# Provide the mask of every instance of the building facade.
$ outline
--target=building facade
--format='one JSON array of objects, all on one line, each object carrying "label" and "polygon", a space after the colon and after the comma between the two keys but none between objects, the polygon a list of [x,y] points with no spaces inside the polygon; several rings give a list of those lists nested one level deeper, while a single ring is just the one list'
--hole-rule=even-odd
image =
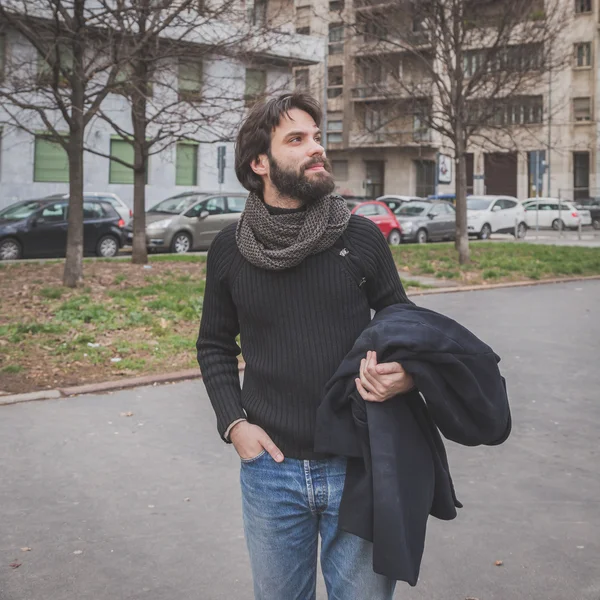
[{"label": "building facade", "polygon": [[[272,36],[277,42],[270,44],[265,30],[258,32],[266,15],[266,5],[258,3],[248,8],[248,17],[257,27],[257,36],[265,35],[265,43],[252,43],[252,49],[242,57],[235,58],[207,54],[202,60],[178,58],[165,61],[161,68],[161,77],[170,81],[163,93],[172,97],[167,101],[185,99],[180,108],[182,122],[189,121],[193,139],[169,145],[150,156],[147,176],[146,201],[148,207],[171,195],[188,191],[238,191],[242,189],[234,173],[233,139],[237,125],[255,98],[293,88],[292,68],[298,66],[314,64],[323,61],[322,45],[316,39],[294,33],[291,19]],[[34,116],[29,116],[26,130],[6,124],[0,127],[0,209],[18,200],[43,197],[52,194],[69,192],[69,167],[66,153],[62,147],[48,139],[43,122]],[[131,207],[133,203],[133,171],[122,164],[87,151],[84,160],[84,192],[115,192]],[[109,123],[95,118],[86,130],[86,147],[93,151],[129,162],[133,162],[133,148]],[[0,86],[10,61],[18,55],[32,57],[27,62],[39,71],[45,67],[42,61],[36,61],[35,50],[15,32],[3,27],[0,31]],[[132,131],[129,101],[123,94],[109,93],[102,108],[123,131]],[[218,156],[224,146],[225,165],[221,178]],[[206,115],[206,126],[195,122],[201,113]],[[0,121],[6,121],[6,117],[0,105]],[[219,109],[219,103],[224,104],[221,116],[215,114]],[[161,93],[160,86],[155,85],[154,95]],[[287,9],[288,17],[294,11]]]},{"label": "building facade", "polygon": [[[454,176],[448,184],[439,181],[438,154],[445,154],[444,141],[437,133],[423,128],[418,101],[426,105],[432,93],[418,64],[409,52],[402,52],[399,44],[372,43],[374,38],[382,38],[381,26],[368,16],[377,11],[385,16],[385,39],[409,38],[414,48],[422,34],[417,23],[406,18],[406,6],[402,7],[403,20],[397,14],[404,0],[295,0],[296,31],[302,34],[319,35],[325,40],[326,60],[323,65],[296,68],[295,86],[309,89],[326,105],[326,143],[340,193],[372,198],[384,194],[419,195],[454,192]],[[469,193],[508,194],[524,199],[536,194],[578,198],[600,196],[600,154],[597,149],[600,132],[600,0],[562,0],[566,11],[564,34],[572,53],[572,61],[530,91],[526,102],[512,107],[511,117],[519,144],[510,151],[500,151],[490,145],[470,146],[467,158],[467,184]],[[401,78],[416,90],[422,85],[422,98],[408,97],[401,86],[393,86]],[[394,106],[395,118],[386,122],[386,110]]]}]

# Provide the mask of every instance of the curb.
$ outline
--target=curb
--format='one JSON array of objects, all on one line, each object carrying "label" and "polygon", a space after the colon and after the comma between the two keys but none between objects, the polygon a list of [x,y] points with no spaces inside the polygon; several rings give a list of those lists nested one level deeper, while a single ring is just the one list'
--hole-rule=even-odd
[{"label": "curb", "polygon": [[561,278],[515,282],[511,282],[492,284],[485,284],[466,286],[459,286],[430,289],[412,292],[406,295],[410,297],[417,296],[463,292],[481,291],[506,288],[527,287],[551,284],[569,283],[574,282],[594,280],[600,280],[600,275],[595,275],[591,276],[587,276],[567,278]]},{"label": "curb", "polygon": [[[67,398],[86,394],[90,394],[134,388],[143,386],[165,384],[187,380],[200,379],[202,376],[199,369],[190,369],[171,373],[136,377],[119,380],[86,384],[78,386],[74,386],[28,393],[0,396],[0,406],[41,400]],[[243,372],[245,368],[245,362],[238,365],[239,372]]]},{"label": "curb", "polygon": [[[65,398],[74,396],[126,389],[150,385],[156,385],[195,379],[203,377],[198,369],[189,369],[181,371],[164,374],[143,376],[107,382],[101,382],[27,393],[0,396],[0,406],[41,400]],[[506,288],[529,287],[541,285],[567,283],[583,281],[600,280],[600,275],[591,276],[520,282],[511,282],[485,285],[459,286],[424,290],[409,293],[408,297],[463,292],[472,292]],[[245,363],[239,363],[239,371],[242,372],[245,368]]]}]

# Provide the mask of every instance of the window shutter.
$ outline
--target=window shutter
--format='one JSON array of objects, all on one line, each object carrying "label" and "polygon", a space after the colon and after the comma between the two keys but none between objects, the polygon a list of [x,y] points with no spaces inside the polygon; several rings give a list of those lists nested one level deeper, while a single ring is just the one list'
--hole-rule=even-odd
[{"label": "window shutter", "polygon": [[35,140],[34,161],[34,181],[39,182],[69,182],[69,168],[68,157],[66,151],[60,144],[51,140],[44,136],[36,136]]},{"label": "window shutter", "polygon": [[[114,184],[134,184],[134,174],[133,169],[115,161],[111,160],[110,164],[109,183]],[[122,139],[111,139],[111,156],[125,161],[131,164],[134,162],[134,149],[131,143]]]},{"label": "window shutter", "polygon": [[197,186],[197,169],[198,145],[191,143],[178,143],[176,147],[176,185],[189,186]]},{"label": "window shutter", "polygon": [[203,74],[203,65],[201,60],[183,60],[179,62],[179,74],[178,87],[180,100],[198,100],[201,98]]},{"label": "window shutter", "polygon": [[256,100],[265,93],[266,85],[266,72],[264,71],[253,69],[246,69],[245,94],[246,99],[252,100]]}]

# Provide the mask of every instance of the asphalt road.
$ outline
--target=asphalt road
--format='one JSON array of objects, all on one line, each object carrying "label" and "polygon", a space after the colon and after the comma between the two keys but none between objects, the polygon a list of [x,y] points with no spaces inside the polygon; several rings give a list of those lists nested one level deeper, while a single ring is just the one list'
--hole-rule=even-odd
[{"label": "asphalt road", "polygon": [[[242,531],[238,487],[239,463],[231,448],[220,441],[214,429],[214,418],[201,381],[91,396],[0,407],[0,600],[252,600],[251,582]],[[399,583],[397,600],[600,600],[600,372],[598,358],[600,347],[600,280],[578,283],[420,297],[417,302],[456,317],[491,344],[503,358],[501,366],[508,381],[514,420],[513,434],[505,445],[494,448],[462,448],[448,443],[450,460],[458,494],[465,506],[453,523],[431,520],[420,582],[415,589]],[[319,600],[326,598],[320,583]]]}]

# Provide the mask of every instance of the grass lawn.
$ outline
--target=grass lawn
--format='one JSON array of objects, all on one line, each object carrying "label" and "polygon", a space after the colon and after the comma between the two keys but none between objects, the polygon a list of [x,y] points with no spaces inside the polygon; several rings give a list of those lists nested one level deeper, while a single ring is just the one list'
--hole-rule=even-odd
[{"label": "grass lawn", "polygon": [[[148,268],[121,261],[85,261],[83,286],[74,290],[61,287],[63,261],[15,263],[0,263],[0,288],[3,294],[0,309],[0,391],[15,393],[106,380],[149,373],[163,373],[197,366],[194,348],[202,307],[206,257],[161,255],[151,257]],[[578,275],[600,275],[600,249],[541,246],[528,244],[483,242],[471,244],[473,262],[465,268],[457,266],[453,244],[406,245],[393,248],[393,254],[407,290],[428,286],[410,280],[412,274],[453,280],[457,285],[465,284],[547,278]]]}]

